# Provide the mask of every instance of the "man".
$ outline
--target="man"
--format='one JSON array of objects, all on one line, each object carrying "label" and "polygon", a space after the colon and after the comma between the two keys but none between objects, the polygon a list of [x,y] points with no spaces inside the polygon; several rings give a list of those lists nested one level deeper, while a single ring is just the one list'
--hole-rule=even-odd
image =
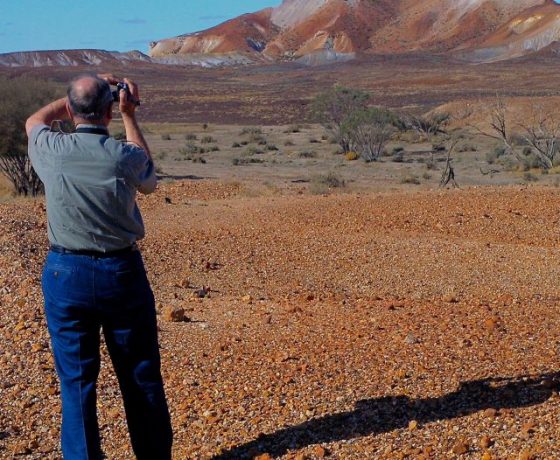
[{"label": "man", "polygon": [[[149,149],[134,116],[139,99],[138,87],[134,82],[124,79],[130,90],[120,90],[119,107],[126,131],[127,143],[120,142],[109,136],[107,128],[112,118],[113,95],[110,87],[119,81],[111,76],[82,76],[72,82],[65,97],[42,108],[27,120],[26,129],[29,139],[29,154],[34,168],[45,185],[50,250],[44,267],[42,283],[48,327],[61,388],[62,408],[61,442],[64,460],[102,459],[96,408],[96,383],[100,366],[100,333],[102,329],[122,393],[133,448],[138,460],[171,460],[172,430],[161,377],[154,299],[136,242],[144,236],[144,225],[135,200],[136,192],[151,193],[157,188],[154,166]],[[49,127],[54,121],[71,118],[78,129],[72,134],[53,133]]]}]

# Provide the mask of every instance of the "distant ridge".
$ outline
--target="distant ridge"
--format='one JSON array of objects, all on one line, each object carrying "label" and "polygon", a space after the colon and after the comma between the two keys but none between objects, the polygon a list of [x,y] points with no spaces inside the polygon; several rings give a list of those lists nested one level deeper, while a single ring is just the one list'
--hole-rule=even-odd
[{"label": "distant ridge", "polygon": [[204,31],[161,40],[151,44],[150,56],[158,58],[180,57],[184,59],[210,57],[227,60],[227,56],[235,56],[234,61],[244,60],[253,62],[291,60],[320,63],[350,59],[360,53],[379,54],[417,52],[448,53],[477,63],[509,59],[535,53],[560,40],[560,6],[552,0],[290,0],[284,0],[280,6],[241,16]]},{"label": "distant ridge", "polygon": [[41,51],[19,52],[0,54],[0,66],[11,67],[31,67],[72,66],[97,65],[111,63],[128,63],[134,61],[150,62],[153,60],[148,56],[138,51],[132,51],[124,53],[99,50],[57,50],[55,51]]},{"label": "distant ridge", "polygon": [[534,55],[556,58],[560,47],[560,6],[551,0],[284,0],[280,6],[242,15],[206,30],[151,42],[149,55],[134,51],[124,53],[99,50],[69,50],[24,52],[0,54],[0,66],[13,67],[75,66],[138,62],[174,65],[192,65],[208,67],[291,61],[307,65],[318,65],[351,60],[359,56],[416,53],[442,54],[474,63],[493,62]]}]

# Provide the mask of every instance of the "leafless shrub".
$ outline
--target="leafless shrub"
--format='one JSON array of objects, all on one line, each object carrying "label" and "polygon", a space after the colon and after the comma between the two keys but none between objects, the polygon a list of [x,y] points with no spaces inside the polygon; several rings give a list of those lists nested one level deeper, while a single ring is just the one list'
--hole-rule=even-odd
[{"label": "leafless shrub", "polygon": [[16,195],[35,196],[43,192],[43,185],[33,169],[27,153],[27,138],[25,128],[26,119],[34,112],[49,101],[54,99],[59,91],[53,84],[39,80],[21,77],[14,79],[0,77],[0,131],[0,173],[4,174],[12,184]]}]

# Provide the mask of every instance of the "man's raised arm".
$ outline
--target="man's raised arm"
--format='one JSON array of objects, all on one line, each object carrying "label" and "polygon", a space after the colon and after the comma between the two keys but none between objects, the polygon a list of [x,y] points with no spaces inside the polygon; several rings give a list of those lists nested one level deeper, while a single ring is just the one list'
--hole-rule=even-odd
[{"label": "man's raised arm", "polygon": [[67,102],[67,98],[65,97],[53,102],[42,108],[28,118],[25,125],[27,136],[30,137],[32,129],[36,126],[41,125],[45,125],[50,126],[53,121],[58,120],[66,120],[70,119],[70,114],[68,113]]},{"label": "man's raised arm", "polygon": [[128,142],[134,143],[143,149],[151,160],[151,155],[150,150],[137,122],[135,115],[135,111],[137,106],[137,101],[140,101],[138,86],[133,82],[125,78],[124,82],[129,86],[130,94],[123,90],[120,93],[120,100],[119,109],[121,113]]}]

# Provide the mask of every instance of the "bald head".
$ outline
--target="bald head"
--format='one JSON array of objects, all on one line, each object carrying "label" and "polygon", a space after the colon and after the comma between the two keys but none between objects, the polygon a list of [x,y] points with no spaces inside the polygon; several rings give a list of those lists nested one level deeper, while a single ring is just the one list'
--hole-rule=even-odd
[{"label": "bald head", "polygon": [[107,115],[111,107],[113,101],[110,86],[105,80],[93,75],[84,75],[73,80],[68,89],[67,93],[70,106],[75,117],[88,121],[96,123],[103,121]]}]

